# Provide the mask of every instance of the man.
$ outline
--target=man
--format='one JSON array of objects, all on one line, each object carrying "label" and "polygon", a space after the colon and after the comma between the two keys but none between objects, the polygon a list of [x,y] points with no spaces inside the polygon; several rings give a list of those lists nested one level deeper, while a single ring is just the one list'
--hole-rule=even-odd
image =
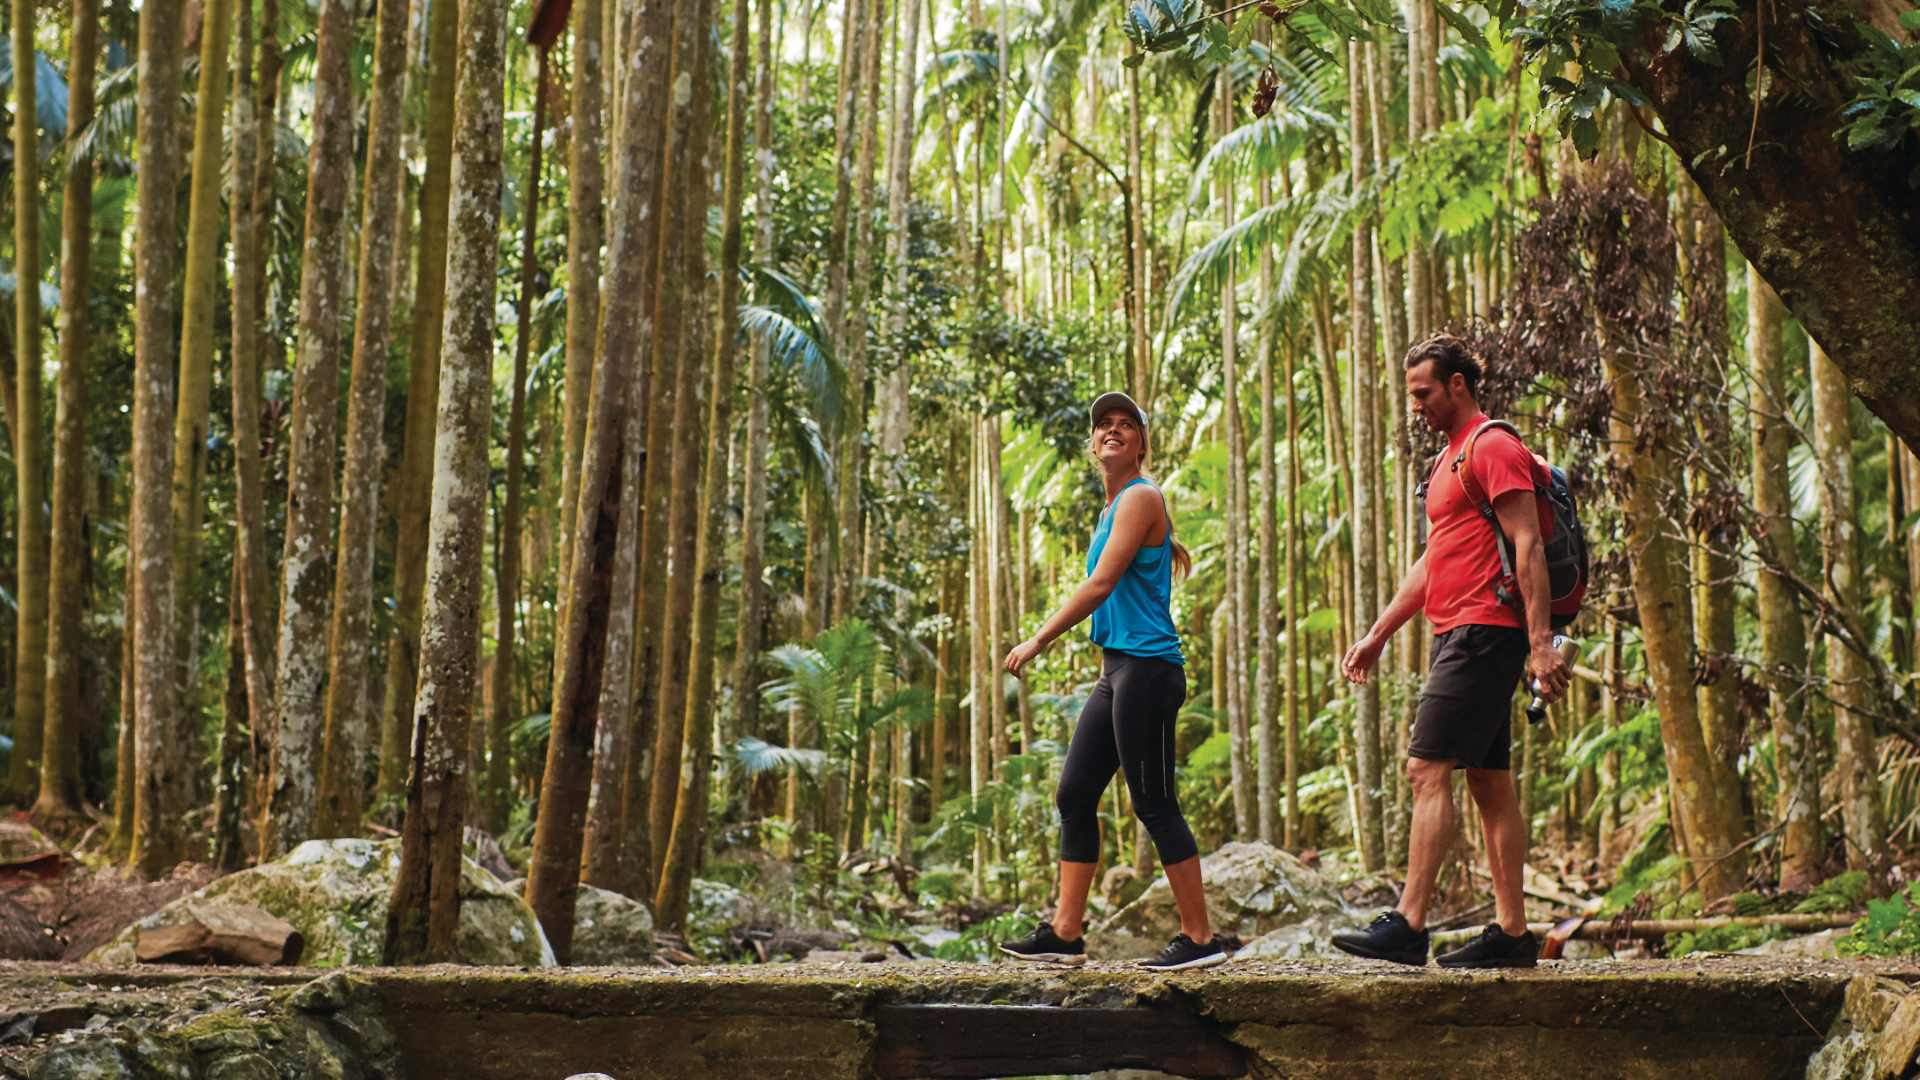
[{"label": "man", "polygon": [[[1569,663],[1552,644],[1549,579],[1534,495],[1535,460],[1505,427],[1480,428],[1489,422],[1474,399],[1482,369],[1460,339],[1440,334],[1413,347],[1404,358],[1412,412],[1449,439],[1426,484],[1427,544],[1382,614],[1342,660],[1343,673],[1352,683],[1366,683],[1386,642],[1411,616],[1424,611],[1435,633],[1432,661],[1410,736],[1406,766],[1413,802],[1406,884],[1396,910],[1382,913],[1365,929],[1334,935],[1333,945],[1353,955],[1424,966],[1428,956],[1427,912],[1438,869],[1456,828],[1450,775],[1462,767],[1483,821],[1498,920],[1472,941],[1437,958],[1448,967],[1531,967],[1537,961],[1538,941],[1525,925],[1521,871],[1527,852],[1527,825],[1510,770],[1511,700],[1523,668],[1550,701],[1569,684]],[[1511,548],[1520,609],[1495,594],[1503,576],[1495,529],[1480,508],[1488,503]],[[1461,471],[1470,472],[1471,487],[1462,485]]]}]

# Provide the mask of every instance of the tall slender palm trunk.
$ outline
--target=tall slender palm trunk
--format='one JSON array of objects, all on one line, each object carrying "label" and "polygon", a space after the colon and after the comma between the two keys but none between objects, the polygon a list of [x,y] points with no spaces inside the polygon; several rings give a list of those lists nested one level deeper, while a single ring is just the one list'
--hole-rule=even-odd
[{"label": "tall slender palm trunk", "polygon": [[428,540],[421,662],[400,857],[387,919],[384,959],[389,964],[454,960],[459,919],[462,833],[467,799],[466,757],[472,701],[477,680],[481,565],[487,497],[486,453],[490,437],[494,304],[502,175],[506,8],[490,0],[462,0],[459,15],[459,67],[454,104],[456,119],[446,275],[449,295],[436,436],[436,463]]},{"label": "tall slender palm trunk", "polygon": [[177,268],[176,207],[178,81],[181,69],[180,0],[145,0],[139,13],[140,62],[136,130],[141,166],[136,175],[138,230],[135,257],[136,294],[131,562],[136,565],[130,632],[135,634],[132,724],[134,756],[130,861],[139,872],[155,877],[177,863],[186,851],[182,817],[187,807],[191,779],[188,756],[193,734],[183,723],[174,676],[172,521],[169,503],[175,368],[178,340],[174,333],[170,286]]},{"label": "tall slender palm trunk", "polygon": [[[1840,634],[1826,634],[1828,694],[1834,709],[1835,769],[1838,774],[1847,866],[1880,875],[1886,866],[1886,828],[1881,805],[1869,664]],[[1809,372],[1814,408],[1814,445],[1820,462],[1821,550],[1827,598],[1841,612],[1852,613],[1861,609],[1862,577],[1853,476],[1852,401],[1843,375],[1821,346],[1809,337]]]},{"label": "tall slender palm trunk", "polygon": [[[62,206],[60,371],[58,376],[53,461],[48,635],[46,644],[44,713],[35,818],[44,822],[72,821],[83,813],[80,773],[82,615],[87,605],[81,569],[85,562],[86,400],[91,342],[86,305],[91,280],[92,204],[92,163],[77,157],[69,161]],[[67,136],[70,142],[93,121],[99,30],[98,0],[73,0]]]},{"label": "tall slender palm trunk", "polygon": [[45,706],[49,527],[42,510],[46,498],[44,437],[41,429],[43,370],[40,297],[38,287],[41,275],[38,212],[25,212],[40,205],[35,43],[35,4],[30,0],[14,0],[12,5],[13,133],[14,257],[15,287],[13,447],[16,471],[16,647],[14,656],[13,743],[7,787],[22,802],[37,792]]},{"label": "tall slender palm trunk", "polygon": [[210,0],[203,13],[191,156],[188,171],[189,205],[182,293],[180,367],[178,376],[171,486],[176,588],[174,663],[183,708],[193,713],[191,672],[199,622],[199,543],[205,508],[201,491],[204,478],[214,341],[213,326],[220,252],[220,168],[227,83],[227,57],[231,28],[231,0]]},{"label": "tall slender palm trunk", "polygon": [[384,447],[382,437],[395,263],[404,170],[400,155],[406,65],[406,10],[391,2],[380,9],[375,44],[356,294],[357,323],[352,352],[345,455],[330,630],[330,655],[322,742],[321,789],[317,820],[320,832],[339,835],[357,834],[365,802],[365,759],[369,748],[364,711],[372,650],[374,528],[380,500],[379,484]]},{"label": "tall slender palm trunk", "polygon": [[377,799],[385,804],[400,799],[409,768],[408,743],[413,722],[427,551],[416,539],[428,534],[435,465],[436,414],[447,293],[448,227],[458,48],[458,3],[446,0],[430,5],[427,38],[425,165],[421,187],[406,416],[395,504],[394,629],[388,647]]},{"label": "tall slender palm trunk", "polygon": [[276,670],[279,682],[269,795],[260,833],[262,854],[275,857],[313,834],[318,812],[318,779],[325,704],[326,636],[332,576],[329,560],[336,458],[338,378],[346,297],[347,189],[351,176],[353,119],[348,61],[353,15],[345,0],[322,0],[315,63],[314,136],[309,146],[307,206],[299,305],[300,353],[294,374],[288,501]]}]

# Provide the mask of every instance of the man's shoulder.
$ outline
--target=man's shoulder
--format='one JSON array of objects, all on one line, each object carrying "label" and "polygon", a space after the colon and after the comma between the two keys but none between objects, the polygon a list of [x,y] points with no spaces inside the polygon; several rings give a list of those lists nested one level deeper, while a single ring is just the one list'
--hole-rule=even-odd
[{"label": "man's shoulder", "polygon": [[1489,419],[1475,437],[1474,452],[1519,453],[1531,457],[1531,451],[1510,421]]}]

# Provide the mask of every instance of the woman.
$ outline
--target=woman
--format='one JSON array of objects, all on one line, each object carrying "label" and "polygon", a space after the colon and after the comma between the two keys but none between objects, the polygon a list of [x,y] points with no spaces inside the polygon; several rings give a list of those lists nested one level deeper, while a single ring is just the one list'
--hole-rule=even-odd
[{"label": "woman", "polygon": [[1227,959],[1219,938],[1210,932],[1196,844],[1178,805],[1173,765],[1176,716],[1186,697],[1184,659],[1169,608],[1173,569],[1189,570],[1188,553],[1173,540],[1172,522],[1161,493],[1141,473],[1148,449],[1146,416],[1128,395],[1111,391],[1093,403],[1091,452],[1102,472],[1108,501],[1092,537],[1087,561],[1089,577],[1033,637],[1010,650],[1004,668],[1016,676],[1053,641],[1091,614],[1093,642],[1103,648],[1103,672],[1082,712],[1070,744],[1056,796],[1061,823],[1060,898],[1051,922],[1041,922],[1027,937],[1001,944],[1002,952],[1019,959],[1073,965],[1085,962],[1084,915],[1099,855],[1098,805],[1117,768],[1123,771],[1135,811],[1155,843],[1175,898],[1182,929],[1158,956],[1141,965],[1159,971],[1213,966]]}]

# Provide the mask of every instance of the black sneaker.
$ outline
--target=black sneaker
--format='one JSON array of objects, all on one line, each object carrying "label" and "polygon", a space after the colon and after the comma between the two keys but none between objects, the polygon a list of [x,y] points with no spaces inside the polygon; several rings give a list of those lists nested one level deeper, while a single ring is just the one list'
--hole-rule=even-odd
[{"label": "black sneaker", "polygon": [[1507,935],[1498,924],[1489,924],[1480,935],[1456,949],[1440,954],[1435,960],[1440,966],[1455,968],[1530,968],[1536,966],[1539,952],[1539,940],[1531,930],[1517,936]]},{"label": "black sneaker", "polygon": [[1057,936],[1049,922],[1043,921],[1025,937],[1001,943],[1000,951],[1019,960],[1074,966],[1083,965],[1086,959],[1084,937],[1067,942]]},{"label": "black sneaker", "polygon": [[1176,971],[1209,967],[1223,963],[1229,958],[1220,937],[1217,933],[1205,945],[1197,944],[1183,933],[1174,936],[1163,950],[1154,958],[1138,962],[1138,966],[1149,970],[1162,971]]},{"label": "black sneaker", "polygon": [[1330,942],[1339,950],[1355,956],[1423,967],[1428,962],[1429,936],[1425,930],[1415,931],[1399,911],[1385,911],[1378,916],[1363,930],[1343,932],[1334,935]]}]

